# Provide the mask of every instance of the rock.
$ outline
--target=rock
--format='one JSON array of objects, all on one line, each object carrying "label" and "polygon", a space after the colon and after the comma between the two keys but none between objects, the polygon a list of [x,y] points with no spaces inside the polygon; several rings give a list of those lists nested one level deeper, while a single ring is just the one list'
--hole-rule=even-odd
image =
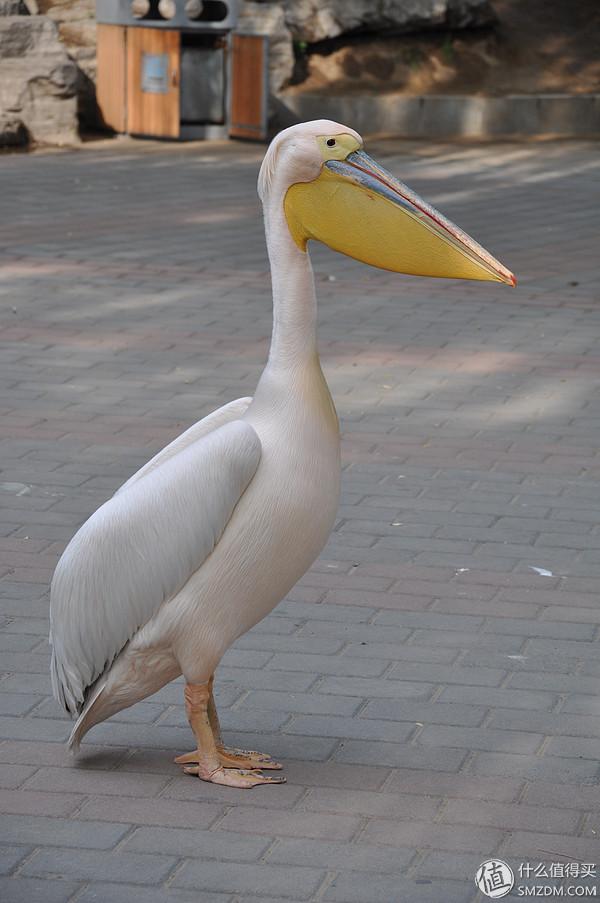
[{"label": "rock", "polygon": [[[294,71],[295,61],[293,41],[310,44],[352,33],[405,32],[431,28],[460,28],[490,24],[495,19],[490,0],[326,0],[283,0],[279,2],[256,2],[246,0],[240,6],[240,16],[237,30],[242,33],[268,34],[270,38],[269,57],[270,90],[276,95],[291,82]],[[56,3],[58,0],[41,0],[47,3]],[[73,0],[59,0],[64,5]]]},{"label": "rock", "polygon": [[29,138],[27,131],[22,121],[16,118],[6,117],[0,116],[0,148],[24,146],[28,144]]},{"label": "rock", "polygon": [[413,31],[429,28],[460,28],[490,24],[496,20],[490,0],[330,0],[325,4],[318,0],[286,0],[285,13],[285,22],[295,40],[314,43],[352,33],[384,32],[393,33]]},{"label": "rock", "polygon": [[0,16],[7,16],[26,15],[28,14],[28,10],[23,0],[0,0]]},{"label": "rock", "polygon": [[56,25],[46,16],[9,16],[0,18],[0,116],[21,121],[34,142],[54,144],[70,144],[78,142],[77,101],[78,69],[59,40]]},{"label": "rock", "polygon": [[37,0],[41,14],[46,15],[55,22],[58,28],[60,38],[67,48],[69,54],[78,64],[90,79],[95,80],[96,23],[95,18],[95,0]]},{"label": "rock", "polygon": [[497,17],[493,8],[488,0],[481,2],[481,0],[453,0],[448,5],[447,22],[448,26],[453,29],[457,29],[488,26],[497,22]]},{"label": "rock", "polygon": [[241,5],[238,26],[236,30],[240,33],[248,33],[269,35],[269,68],[270,88],[272,92],[277,93],[290,81],[293,72],[295,61],[291,33],[286,24],[284,12],[282,5],[275,3],[245,2]]}]

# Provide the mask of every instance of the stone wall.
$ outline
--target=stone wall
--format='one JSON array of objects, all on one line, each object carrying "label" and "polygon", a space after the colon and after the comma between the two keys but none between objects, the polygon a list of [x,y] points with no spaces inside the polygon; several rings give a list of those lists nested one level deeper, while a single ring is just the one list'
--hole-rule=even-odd
[{"label": "stone wall", "polygon": [[[96,52],[95,0],[0,0],[0,123],[4,122],[4,144],[11,143],[26,134],[36,142],[69,143],[77,139],[77,116],[84,129],[98,127],[95,98]],[[270,80],[272,100],[276,109],[278,95],[293,79],[296,61],[295,47],[304,49],[324,42],[362,34],[395,34],[426,29],[459,28],[489,24],[495,19],[490,0],[241,0],[239,31],[270,35]]]},{"label": "stone wall", "polygon": [[95,82],[96,62],[96,41],[95,0],[35,0],[40,13],[49,17],[57,26],[59,35],[69,54],[79,67],[91,80]]},{"label": "stone wall", "polygon": [[323,42],[364,34],[392,35],[432,29],[456,29],[491,25],[496,19],[490,0],[325,0],[244,0],[241,5],[239,30],[267,34],[271,36],[270,49],[271,89],[276,94],[290,82],[294,74],[295,60],[294,45],[305,49]]},{"label": "stone wall", "polygon": [[46,16],[31,16],[20,4],[4,5],[10,14],[0,15],[0,147],[28,143],[68,144],[78,142],[77,99],[79,76],[78,69],[59,39],[56,24]]}]

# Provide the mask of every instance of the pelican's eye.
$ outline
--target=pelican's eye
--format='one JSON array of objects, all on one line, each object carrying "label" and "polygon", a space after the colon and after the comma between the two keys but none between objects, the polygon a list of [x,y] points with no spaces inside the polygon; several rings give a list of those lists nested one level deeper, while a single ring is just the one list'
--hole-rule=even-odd
[{"label": "pelican's eye", "polygon": [[331,137],[326,135],[315,136],[317,141],[323,162],[327,163],[333,160],[342,161],[346,159],[349,154],[359,149],[361,145],[353,135],[347,134],[342,134]]}]

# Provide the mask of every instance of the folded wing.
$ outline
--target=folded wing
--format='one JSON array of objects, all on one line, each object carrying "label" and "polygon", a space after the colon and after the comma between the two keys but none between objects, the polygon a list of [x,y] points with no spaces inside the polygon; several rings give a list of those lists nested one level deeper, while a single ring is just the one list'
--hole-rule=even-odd
[{"label": "folded wing", "polygon": [[252,397],[244,397],[228,403],[209,414],[191,426],[166,446],[129,478],[116,492],[121,493],[139,479],[146,476],[168,460],[176,455],[189,445],[195,442],[224,424],[243,417],[252,400]]},{"label": "folded wing", "polygon": [[238,419],[202,434],[202,430],[173,450],[173,442],[92,515],[70,542],[57,565],[51,588],[51,609],[52,679],[54,695],[69,712],[80,711],[87,688],[104,672],[132,636],[154,616],[161,606],[175,595],[214,550],[239,500],[256,472],[261,454],[260,440],[250,425]]}]

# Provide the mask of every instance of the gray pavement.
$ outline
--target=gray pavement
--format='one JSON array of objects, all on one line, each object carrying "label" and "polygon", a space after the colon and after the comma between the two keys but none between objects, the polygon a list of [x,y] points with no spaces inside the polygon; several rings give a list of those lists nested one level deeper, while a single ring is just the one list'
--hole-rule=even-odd
[{"label": "gray pavement", "polygon": [[[238,144],[177,146],[122,141],[69,152],[0,157],[2,347],[0,409],[0,770],[2,833],[0,900],[92,903],[273,903],[277,900],[352,903],[471,903],[484,900],[473,884],[476,867],[496,856],[512,865],[519,885],[549,884],[545,877],[519,876],[519,863],[553,865],[600,864],[600,687],[599,638],[600,310],[598,225],[600,161],[597,145],[568,143],[484,146],[382,144],[370,148],[396,173],[469,231],[519,275],[519,288],[406,278],[374,271],[318,247],[313,255],[321,304],[321,353],[343,426],[344,497],[335,531],[322,557],[278,609],[228,651],[216,678],[227,739],[283,758],[289,783],[245,792],[216,787],[179,774],[172,756],[192,747],[179,682],[90,732],[76,761],[64,751],[69,724],[51,699],[48,674],[47,587],[58,555],[81,522],[156,450],[213,407],[252,391],[265,359],[270,323],[269,282],[255,181],[262,149]],[[600,894],[600,878],[579,880]]]}]

